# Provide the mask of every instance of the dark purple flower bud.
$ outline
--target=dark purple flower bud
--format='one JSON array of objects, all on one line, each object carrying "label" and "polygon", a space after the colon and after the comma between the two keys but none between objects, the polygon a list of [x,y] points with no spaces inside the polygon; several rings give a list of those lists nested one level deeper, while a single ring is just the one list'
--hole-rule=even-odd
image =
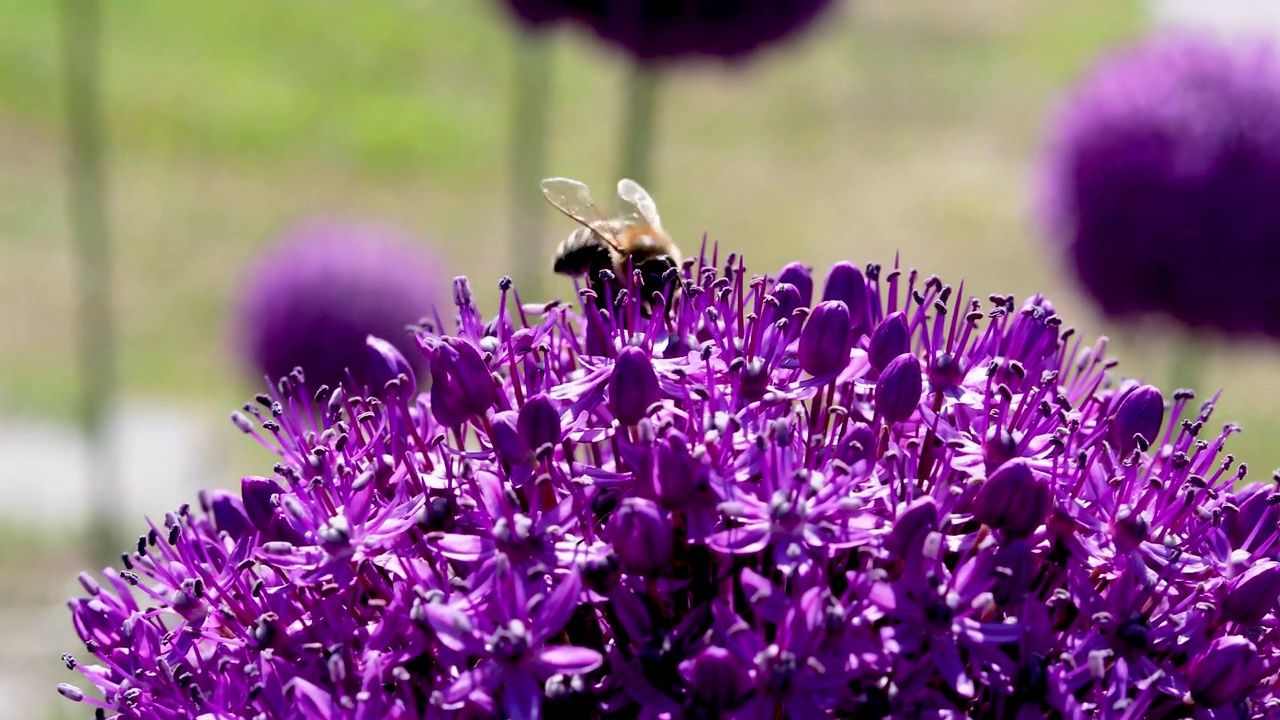
[{"label": "dark purple flower bud", "polygon": [[1019,539],[1030,536],[1044,521],[1052,506],[1052,491],[1047,482],[1036,475],[1025,459],[1017,458],[1004,464],[988,477],[979,490],[974,500],[974,515],[981,522],[1004,533],[1008,538]]},{"label": "dark purple flower bud", "polygon": [[454,427],[476,416],[484,414],[497,400],[497,388],[492,376],[476,348],[464,340],[454,337],[447,337],[431,351],[431,409],[436,421],[447,427]]},{"label": "dark purple flower bud", "polygon": [[541,30],[549,24],[572,22],[592,32],[609,46],[624,53],[639,66],[660,65],[711,58],[726,62],[743,61],[767,47],[793,38],[812,26],[836,4],[828,0],[788,0],[768,3],[718,0],[673,6],[668,0],[637,0],[620,5],[606,2],[584,2],[580,0],[506,0],[505,4],[515,16],[532,30]]},{"label": "dark purple flower bud", "polygon": [[561,428],[560,415],[551,399],[546,394],[539,394],[530,398],[519,411],[517,429],[525,444],[536,453],[545,445],[558,445],[561,440]]},{"label": "dark purple flower bud", "polygon": [[270,522],[277,509],[274,501],[283,491],[279,485],[270,479],[256,476],[247,476],[242,479],[241,492],[245,513],[250,521],[259,531],[264,533],[268,532]]},{"label": "dark purple flower bud", "polygon": [[624,570],[641,575],[652,574],[666,567],[673,554],[673,528],[669,512],[650,500],[637,497],[623,499],[608,523],[608,539],[612,544]]},{"label": "dark purple flower bud", "polygon": [[745,401],[749,402],[760,399],[766,392],[771,378],[768,366],[763,358],[757,357],[746,362],[740,371],[739,388],[740,395]]},{"label": "dark purple flower bud", "polygon": [[1223,514],[1223,529],[1232,547],[1253,552],[1258,549],[1271,538],[1280,523],[1280,504],[1272,504],[1271,499],[1273,492],[1271,483],[1252,483],[1237,491],[1233,497],[1233,502],[1238,509]]},{"label": "dark purple flower bud", "polygon": [[1017,456],[1017,443],[1014,437],[1004,428],[992,428],[988,433],[983,445],[983,455],[985,470],[988,476],[1003,464]]},{"label": "dark purple flower bud", "polygon": [[209,504],[215,527],[218,532],[226,532],[232,539],[237,540],[254,529],[248,518],[244,505],[240,498],[228,492],[220,490],[216,490],[209,493]]},{"label": "dark purple flower bud", "polygon": [[958,387],[965,375],[965,369],[961,360],[951,353],[939,353],[929,362],[928,373],[930,386],[934,390],[948,390]]},{"label": "dark purple flower bud", "polygon": [[841,301],[823,301],[812,311],[800,334],[798,350],[800,365],[805,371],[814,376],[819,376],[838,373],[848,365],[850,352],[854,342],[848,307]]},{"label": "dark purple flower bud", "polygon": [[1260,561],[1239,576],[1231,580],[1226,586],[1225,597],[1221,605],[1224,616],[1235,622],[1250,625],[1257,625],[1270,612],[1274,610],[1280,597],[1280,563],[1273,561]]},{"label": "dark purple flower bud", "polygon": [[[865,334],[869,328],[869,306],[864,276],[860,270],[850,263],[841,261],[833,266],[826,279],[822,299],[824,301],[838,300],[844,302],[849,309],[855,340]],[[905,347],[901,352],[907,352]]]},{"label": "dark purple flower bud", "polygon": [[371,335],[366,338],[366,345],[369,353],[370,387],[374,394],[381,395],[387,383],[402,375],[407,378],[408,384],[404,391],[409,396],[416,394],[416,380],[414,370],[397,347],[385,340]]},{"label": "dark purple flower bud", "polygon": [[872,367],[882,373],[892,360],[910,351],[910,333],[905,314],[901,312],[895,312],[884,318],[873,332],[868,344],[868,358]]},{"label": "dark purple flower bud", "polygon": [[749,667],[730,651],[722,647],[710,646],[705,648],[692,658],[681,663],[680,670],[694,697],[709,710],[716,711],[732,710],[741,705],[751,692],[753,684]]},{"label": "dark purple flower bud", "polygon": [[875,407],[878,414],[889,424],[907,420],[915,411],[923,391],[923,378],[919,360],[912,354],[901,354],[885,367],[876,383],[875,394]]},{"label": "dark purple flower bud", "polygon": [[[1150,385],[1144,385],[1130,392],[1120,403],[1116,411],[1109,439],[1122,455],[1127,455],[1137,447],[1144,450],[1152,443],[1156,441],[1163,422],[1164,408],[1164,401],[1160,390]],[[1141,436],[1142,442],[1138,441],[1134,436]]]},{"label": "dark purple flower bud", "polygon": [[672,431],[657,443],[657,472],[656,483],[660,500],[667,507],[673,509],[682,509],[693,503],[697,496],[700,484],[697,464],[690,451],[686,436],[678,431]]},{"label": "dark purple flower bud", "polygon": [[646,416],[650,406],[661,399],[660,392],[656,375],[650,358],[642,349],[635,347],[626,347],[620,354],[614,366],[608,387],[610,407],[620,423],[625,426],[635,425]]},{"label": "dark purple flower bud", "polygon": [[1244,637],[1236,636],[1222,636],[1214,639],[1191,663],[1187,672],[1188,685],[1193,699],[1209,708],[1216,708],[1236,701],[1252,690],[1266,672],[1255,645]]},{"label": "dark purple flower bud", "polygon": [[811,307],[813,298],[813,281],[810,269],[798,262],[794,262],[785,266],[780,272],[777,279],[777,284],[789,284],[795,287],[799,295],[800,307]]},{"label": "dark purple flower bud", "polygon": [[502,461],[513,466],[526,465],[534,462],[534,452],[530,446],[526,444],[517,428],[517,413],[513,411],[506,411],[495,414],[491,420],[491,439],[495,450]]},{"label": "dark purple flower bud", "polygon": [[782,318],[790,319],[794,310],[800,307],[806,307],[799,291],[795,286],[789,283],[778,283],[773,290],[772,295],[777,302],[777,309],[769,322],[775,322]]},{"label": "dark purple flower bud", "polygon": [[875,459],[877,451],[877,446],[875,433],[870,426],[863,423],[856,423],[851,425],[841,438],[835,449],[835,458],[852,467],[864,462],[869,462]]},{"label": "dark purple flower bud", "polygon": [[900,512],[884,545],[886,549],[903,559],[919,551],[928,533],[936,530],[938,521],[938,509],[935,500],[929,495],[917,499]]}]

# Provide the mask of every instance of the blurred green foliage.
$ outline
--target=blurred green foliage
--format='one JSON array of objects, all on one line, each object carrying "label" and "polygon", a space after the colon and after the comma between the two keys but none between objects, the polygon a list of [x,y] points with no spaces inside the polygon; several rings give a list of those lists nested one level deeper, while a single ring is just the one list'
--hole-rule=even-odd
[{"label": "blurred green foliage", "polygon": [[[242,267],[275,235],[299,218],[311,214],[372,216],[399,224],[435,241],[444,274],[470,274],[481,298],[504,270],[506,171],[513,29],[495,2],[472,0],[299,0],[295,2],[136,0],[104,4],[107,108],[122,376],[126,393],[205,403],[209,412],[228,410],[253,391],[232,354],[226,312]],[[1102,51],[1141,32],[1144,22],[1137,0],[954,2],[943,0],[861,0],[844,4],[807,38],[737,69],[698,64],[673,72],[661,100],[654,194],[666,220],[691,250],[704,230],[733,250],[746,250],[753,270],[766,273],[797,257],[820,267],[836,259],[889,262],[901,250],[904,263],[966,282],[967,293],[1044,291],[1087,334],[1112,333],[1124,372],[1166,382],[1166,341],[1107,326],[1093,315],[1027,221],[1028,191],[1047,113],[1063,89]],[[55,0],[0,3],[0,338],[0,411],[65,415],[73,405],[70,263],[64,208],[62,99],[58,90]],[[624,63],[581,31],[558,33],[549,172],[610,185]],[[1222,416],[1240,418],[1248,431],[1236,445],[1246,457],[1266,458],[1268,429],[1280,426],[1280,412],[1258,399],[1277,387],[1271,349],[1247,347],[1216,353],[1207,387],[1227,386]],[[547,237],[532,237],[547,254],[567,226],[550,214]]]}]

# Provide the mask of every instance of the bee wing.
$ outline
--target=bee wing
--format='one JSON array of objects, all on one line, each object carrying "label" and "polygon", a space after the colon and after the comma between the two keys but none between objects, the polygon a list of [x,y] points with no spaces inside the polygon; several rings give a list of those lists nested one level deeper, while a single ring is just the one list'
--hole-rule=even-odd
[{"label": "bee wing", "polygon": [[624,214],[630,217],[626,219],[640,221],[658,230],[662,230],[660,218],[655,204],[648,192],[638,183],[633,180],[624,178],[618,182],[617,189],[618,197],[622,202]]},{"label": "bee wing", "polygon": [[583,183],[567,178],[553,177],[544,179],[540,183],[542,192],[549,202],[561,212],[590,230],[604,237],[613,244],[617,244],[608,219],[595,203],[591,196],[589,188]]}]

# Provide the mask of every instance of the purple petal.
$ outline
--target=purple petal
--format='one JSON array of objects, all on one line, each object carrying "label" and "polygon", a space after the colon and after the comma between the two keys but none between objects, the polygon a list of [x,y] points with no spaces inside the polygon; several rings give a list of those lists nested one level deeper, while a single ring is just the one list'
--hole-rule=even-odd
[{"label": "purple petal", "polygon": [[466,614],[452,606],[436,603],[429,603],[423,606],[423,612],[428,623],[435,632],[442,645],[452,650],[463,651],[470,645],[472,640],[472,626],[470,620]]},{"label": "purple petal", "polygon": [[973,682],[968,676],[962,663],[957,646],[948,638],[935,638],[931,646],[936,666],[946,682],[962,697],[970,698],[974,697],[975,689]]},{"label": "purple petal", "polygon": [[601,654],[594,650],[583,647],[564,645],[558,645],[541,648],[537,653],[535,665],[540,675],[549,675],[558,673],[567,674],[584,674],[597,668],[604,662]]},{"label": "purple petal", "polygon": [[541,716],[542,689],[540,683],[530,674],[526,672],[511,672],[504,677],[503,690],[503,704],[508,720],[538,720]]},{"label": "purple petal", "polygon": [[446,703],[457,703],[466,698],[478,689],[491,690],[499,678],[499,666],[494,661],[485,661],[470,671],[466,671],[451,685],[442,692],[443,698]]},{"label": "purple petal", "polygon": [[719,532],[708,538],[707,543],[714,550],[728,554],[746,554],[758,552],[768,544],[770,537],[768,526],[762,523],[754,523],[750,525]]},{"label": "purple petal", "polygon": [[465,562],[476,561],[485,554],[486,540],[480,536],[446,533],[437,538],[434,544],[445,557]]},{"label": "purple petal", "polygon": [[557,585],[538,610],[539,618],[535,632],[535,641],[542,642],[548,637],[557,633],[565,626],[579,605],[582,591],[581,576],[575,571],[571,571],[567,577]]}]

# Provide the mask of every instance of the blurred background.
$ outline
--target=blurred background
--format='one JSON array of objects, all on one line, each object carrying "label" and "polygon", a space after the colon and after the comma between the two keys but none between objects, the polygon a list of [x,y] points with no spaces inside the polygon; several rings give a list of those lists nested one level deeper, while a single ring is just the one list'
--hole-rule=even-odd
[{"label": "blurred background", "polygon": [[[93,508],[109,501],[127,540],[146,528],[142,520],[194,500],[199,487],[236,486],[242,474],[270,474],[271,458],[227,422],[227,415],[263,388],[242,354],[235,312],[243,303],[251,267],[275,240],[313,218],[355,219],[392,227],[427,254],[447,300],[449,277],[468,274],[485,311],[495,310],[500,275],[537,276],[543,298],[569,296],[572,284],[549,273],[553,248],[573,227],[542,202],[536,182],[516,188],[512,142],[521,113],[516,89],[528,48],[504,3],[475,0],[297,0],[293,2],[146,0],[101,6],[97,68],[104,208],[100,267],[85,265],[83,227],[69,210],[85,129],[68,122],[68,58],[76,62],[77,32],[60,13],[94,7],[78,0],[0,3],[0,633],[0,718],[81,717],[53,689],[64,674],[58,655],[78,648],[61,602],[79,591],[74,578],[93,550],[108,558],[118,553],[88,522]],[[1109,334],[1122,372],[1168,387],[1176,341],[1159,323],[1114,326],[1095,312],[1034,220],[1031,197],[1049,118],[1066,91],[1104,52],[1165,24],[1263,27],[1268,2],[1232,2],[861,0],[837,3],[805,31],[732,64],[702,59],[667,67],[656,100],[647,182],[668,228],[689,252],[705,232],[763,275],[797,259],[823,272],[835,260],[912,265],[976,294],[1044,292],[1087,337]],[[547,26],[544,174],[581,178],[607,200],[616,177],[630,60],[587,30],[571,24]],[[1280,351],[1262,343],[1202,344],[1201,398],[1225,389],[1215,420],[1241,422],[1234,450],[1263,478],[1280,462],[1273,440],[1280,429]],[[109,329],[109,360],[85,361],[86,318]],[[111,388],[96,411],[83,406],[84,377],[108,368]],[[539,214],[513,233],[513,199],[522,192]],[[81,311],[88,276],[105,270],[104,298]]]}]

